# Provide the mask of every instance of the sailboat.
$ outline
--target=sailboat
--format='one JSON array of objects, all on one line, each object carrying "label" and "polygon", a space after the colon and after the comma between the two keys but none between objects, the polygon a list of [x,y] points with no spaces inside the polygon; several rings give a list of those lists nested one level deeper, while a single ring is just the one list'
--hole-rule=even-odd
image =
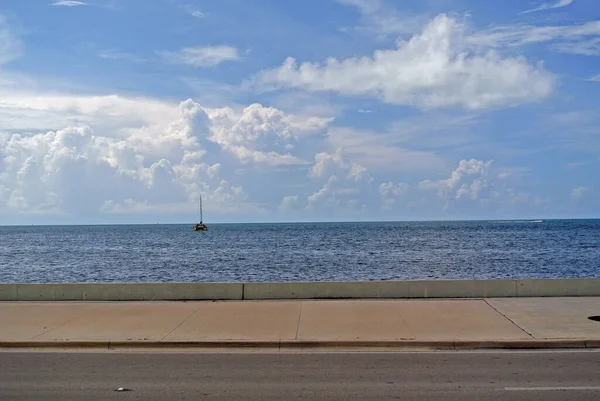
[{"label": "sailboat", "polygon": [[200,201],[199,205],[200,209],[200,222],[197,224],[193,226],[193,230],[196,231],[207,231],[208,229],[207,224],[206,226],[203,222],[202,200],[201,194],[200,196]]}]

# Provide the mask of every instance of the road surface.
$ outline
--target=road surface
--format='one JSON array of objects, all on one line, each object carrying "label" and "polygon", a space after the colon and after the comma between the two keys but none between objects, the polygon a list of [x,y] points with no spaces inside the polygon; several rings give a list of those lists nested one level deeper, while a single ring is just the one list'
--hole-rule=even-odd
[{"label": "road surface", "polygon": [[[600,400],[600,351],[571,351],[463,352],[363,353],[272,353],[209,354],[205,353],[115,353],[106,351],[93,353],[77,352],[54,353],[50,352],[0,352],[0,401],[25,400],[103,401],[108,400],[333,400],[545,400]],[[130,391],[114,391],[120,387]]]}]

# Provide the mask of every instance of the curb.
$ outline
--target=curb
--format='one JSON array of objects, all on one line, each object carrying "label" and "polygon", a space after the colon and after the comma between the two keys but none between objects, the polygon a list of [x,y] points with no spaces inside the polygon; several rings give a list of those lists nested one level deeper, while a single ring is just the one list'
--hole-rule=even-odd
[{"label": "curb", "polygon": [[196,349],[200,350],[221,349],[260,349],[283,350],[336,349],[344,349],[383,350],[388,349],[413,350],[417,349],[438,350],[466,350],[489,349],[595,349],[600,348],[600,339],[590,339],[588,340],[539,340],[499,341],[425,341],[411,340],[389,341],[297,341],[293,340],[273,341],[179,341],[175,342],[167,341],[47,341],[43,342],[29,341],[6,341],[0,342],[0,349],[104,349],[108,350],[129,349]]}]

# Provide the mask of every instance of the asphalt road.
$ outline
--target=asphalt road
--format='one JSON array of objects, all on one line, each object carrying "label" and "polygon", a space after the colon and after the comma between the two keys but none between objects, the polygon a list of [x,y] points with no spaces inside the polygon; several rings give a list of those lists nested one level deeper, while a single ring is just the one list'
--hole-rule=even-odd
[{"label": "asphalt road", "polygon": [[[345,400],[553,400],[600,400],[600,352],[541,352],[523,351],[519,352],[443,352],[400,353],[232,354],[178,353],[64,353],[0,352],[0,401],[22,400],[103,400]],[[132,391],[116,392],[120,386]]]}]

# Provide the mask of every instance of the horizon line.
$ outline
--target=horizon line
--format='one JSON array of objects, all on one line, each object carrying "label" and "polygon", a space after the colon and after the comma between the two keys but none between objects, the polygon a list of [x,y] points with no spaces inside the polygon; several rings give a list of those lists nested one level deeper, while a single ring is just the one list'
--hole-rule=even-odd
[{"label": "horizon line", "polygon": [[[443,219],[399,220],[326,220],[287,221],[271,221],[239,222],[223,222],[205,223],[208,225],[229,225],[236,224],[240,225],[259,224],[308,224],[353,223],[357,224],[364,223],[406,223],[429,222],[524,222],[551,221],[576,220],[600,220],[600,217],[574,217],[572,218],[531,218],[479,219]],[[175,225],[192,225],[196,223],[182,222],[172,222],[164,223],[158,222],[156,223],[83,223],[61,224],[0,224],[0,227],[34,227],[57,226],[138,226]]]}]

